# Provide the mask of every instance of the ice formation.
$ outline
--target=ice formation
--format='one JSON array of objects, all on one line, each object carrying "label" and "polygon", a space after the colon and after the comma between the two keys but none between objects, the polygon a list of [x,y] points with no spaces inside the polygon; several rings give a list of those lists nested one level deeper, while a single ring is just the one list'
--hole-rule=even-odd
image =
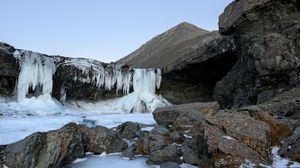
[{"label": "ice formation", "polygon": [[[155,108],[164,106],[170,104],[160,96],[156,95],[156,90],[159,89],[162,77],[160,69],[131,69],[118,64],[105,64],[96,60],[77,58],[70,58],[63,61],[64,66],[72,65],[76,67],[75,74],[72,79],[77,82],[88,83],[100,88],[107,90],[111,90],[115,89],[117,93],[121,90],[125,96],[120,98],[100,103],[102,109],[110,109],[109,112],[121,111],[126,113],[133,112],[152,112]],[[19,102],[23,102],[32,96],[38,97],[43,96],[43,101],[47,96],[51,102],[52,100],[51,96],[53,83],[52,79],[57,67],[54,62],[55,58],[50,57],[34,52],[23,50],[19,50],[14,53],[14,56],[20,61],[21,69],[19,76],[17,88]],[[62,86],[60,93],[61,95],[60,102],[64,104],[67,96],[64,88]]]},{"label": "ice formation", "polygon": [[99,88],[104,88],[105,90],[109,90],[116,89],[116,92],[122,91],[124,95],[129,94],[131,84],[132,76],[131,71],[129,70],[122,70],[122,69],[121,65],[117,64],[111,64],[106,67],[103,66],[101,62],[89,59],[75,58],[66,61],[66,65],[73,65],[80,69],[82,71],[73,77],[75,81],[79,81],[83,83],[89,83],[94,85]]},{"label": "ice formation", "polygon": [[30,88],[33,90],[41,92],[38,94],[40,95],[51,95],[52,89],[53,84],[52,77],[56,70],[56,67],[53,61],[53,60],[46,56],[39,53],[34,52],[25,50],[17,50],[14,54],[15,57],[19,60],[21,65],[21,69],[18,80],[17,91],[18,101],[23,101],[26,97]]}]

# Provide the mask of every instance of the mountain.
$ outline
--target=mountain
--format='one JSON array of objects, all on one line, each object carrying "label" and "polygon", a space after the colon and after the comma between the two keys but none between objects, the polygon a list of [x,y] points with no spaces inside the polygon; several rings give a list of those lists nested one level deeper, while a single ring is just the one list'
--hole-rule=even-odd
[{"label": "mountain", "polygon": [[[167,31],[155,37],[127,56],[117,61],[117,62],[124,63],[136,68],[160,68],[164,70],[167,66],[172,64],[182,57],[183,54],[188,52],[197,47],[197,41],[202,39],[210,33],[209,31],[200,28],[187,22],[183,22]],[[214,33],[214,36],[218,36],[218,33]]]}]

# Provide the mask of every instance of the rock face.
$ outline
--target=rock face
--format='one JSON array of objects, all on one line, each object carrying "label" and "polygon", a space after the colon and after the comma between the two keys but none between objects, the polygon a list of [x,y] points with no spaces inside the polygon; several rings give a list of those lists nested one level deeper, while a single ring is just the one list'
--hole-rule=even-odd
[{"label": "rock face", "polygon": [[105,152],[109,153],[116,152],[120,152],[127,148],[127,143],[121,138],[114,131],[104,127],[88,128],[84,126],[71,123],[60,129],[43,133],[39,132],[31,135],[22,140],[12,144],[10,144],[5,147],[3,156],[4,164],[9,167],[18,168],[28,167],[29,168],[56,168],[65,166],[73,162],[77,158],[83,157],[86,152],[91,152],[100,153]]},{"label": "rock face", "polygon": [[215,88],[214,97],[223,107],[239,107],[264,102],[281,93],[294,87],[299,83],[300,47],[300,1],[290,0],[285,1],[281,0],[254,0],[250,1],[246,0],[238,0],[231,3],[220,17],[219,24],[221,35],[233,35],[239,58],[237,63],[229,73],[222,80],[218,82]]},{"label": "rock face", "polygon": [[15,87],[17,82],[19,71],[19,66],[16,60],[13,56],[13,52],[15,51],[15,48],[5,43],[1,43],[0,41],[0,58],[1,62],[0,67],[0,95],[2,96],[9,97],[14,94]]},{"label": "rock face", "polygon": [[177,104],[205,101],[213,101],[213,90],[216,83],[218,81],[228,73],[236,62],[237,58],[235,53],[236,49],[233,39],[229,36],[220,36],[217,31],[210,32],[196,27],[188,23],[182,23],[160,35],[157,36],[126,57],[125,57],[117,62],[125,63],[131,66],[139,68],[161,68],[163,75],[161,88],[159,93],[171,102]]}]

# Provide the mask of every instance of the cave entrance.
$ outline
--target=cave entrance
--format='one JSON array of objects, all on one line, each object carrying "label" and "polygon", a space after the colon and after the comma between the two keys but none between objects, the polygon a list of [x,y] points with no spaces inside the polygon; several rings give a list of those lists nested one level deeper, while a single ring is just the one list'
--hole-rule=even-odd
[{"label": "cave entrance", "polygon": [[214,101],[213,97],[213,93],[216,83],[222,79],[233,67],[236,63],[238,58],[236,52],[229,52],[209,59],[203,62],[192,64],[187,66],[183,69],[174,71],[163,75],[162,84],[159,93],[165,98],[174,104],[178,104],[198,102],[205,102]]}]

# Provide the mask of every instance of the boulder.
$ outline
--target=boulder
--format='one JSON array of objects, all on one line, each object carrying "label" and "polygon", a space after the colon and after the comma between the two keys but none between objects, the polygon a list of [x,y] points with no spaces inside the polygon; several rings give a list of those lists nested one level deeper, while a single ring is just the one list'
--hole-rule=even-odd
[{"label": "boulder", "polygon": [[104,152],[107,153],[112,153],[121,152],[128,147],[127,143],[113,130],[105,127],[99,126],[97,126],[93,128],[89,128],[85,126],[80,126],[78,130],[81,133],[85,151],[90,152],[92,152],[100,154]]},{"label": "boulder", "polygon": [[103,127],[88,128],[88,127],[82,125],[78,125],[74,123],[70,123],[59,129],[54,131],[50,131],[43,133],[39,132],[33,134],[18,142],[5,146],[4,152],[0,156],[1,156],[0,160],[9,167],[17,168],[21,167],[44,168],[56,168],[66,166],[79,158],[83,157],[86,152],[102,153],[103,152],[110,153],[121,152],[127,148],[127,144],[123,139],[118,136],[116,132],[110,129]]},{"label": "boulder", "polygon": [[231,137],[240,141],[247,145],[256,151],[261,155],[264,157],[268,157],[270,155],[271,141],[271,131],[269,126],[265,123],[249,116],[244,114],[235,112],[233,113],[224,113],[220,112],[215,115],[211,118],[206,118],[209,123],[214,125],[220,129],[225,133]]},{"label": "boulder", "polygon": [[55,131],[51,131],[46,134],[45,140],[45,144],[41,150],[40,149],[39,158],[36,167],[40,168],[53,167],[60,167],[65,166],[71,163],[77,159],[83,157],[85,152],[84,151],[84,147],[82,142],[82,138],[80,133],[77,129],[77,125],[73,123],[71,123]]},{"label": "boulder", "polygon": [[186,117],[192,120],[197,121],[195,120],[200,120],[203,118],[203,114],[218,112],[216,111],[220,108],[219,107],[218,103],[214,102],[210,102],[212,103],[195,103],[189,104],[175,105],[171,107],[165,107],[156,109],[153,113],[153,116],[155,120],[159,125],[163,125],[167,126],[169,125],[173,125],[177,118],[180,117]]},{"label": "boulder", "polygon": [[39,156],[41,151],[44,147],[44,143],[46,138],[46,133],[37,132],[37,133],[32,134],[27,137],[24,139],[15,143],[7,145],[6,149],[4,151],[3,158],[4,162],[8,167],[17,168],[24,168],[22,167],[34,168],[36,167],[39,161]]},{"label": "boulder", "polygon": [[242,107],[268,101],[273,97],[285,91],[292,89],[299,83],[300,49],[300,7],[300,2],[293,0],[278,0],[274,1],[270,0],[235,0],[228,6],[220,17],[219,24],[221,35],[233,35],[235,45],[237,46],[238,60],[230,72],[217,83],[214,90],[214,97],[220,104],[222,108],[238,107]]},{"label": "boulder", "polygon": [[181,164],[182,162],[180,158],[181,155],[180,150],[178,150],[177,146],[173,145],[169,145],[162,149],[156,150],[150,153],[150,155],[149,160],[145,161],[149,164],[161,164],[167,162],[175,162]]},{"label": "boulder", "polygon": [[137,138],[135,137],[139,136],[140,132],[141,132],[141,128],[139,124],[137,123],[130,122],[126,122],[124,123],[123,123],[116,128],[116,131],[119,135],[121,137],[129,140],[132,139]]}]

